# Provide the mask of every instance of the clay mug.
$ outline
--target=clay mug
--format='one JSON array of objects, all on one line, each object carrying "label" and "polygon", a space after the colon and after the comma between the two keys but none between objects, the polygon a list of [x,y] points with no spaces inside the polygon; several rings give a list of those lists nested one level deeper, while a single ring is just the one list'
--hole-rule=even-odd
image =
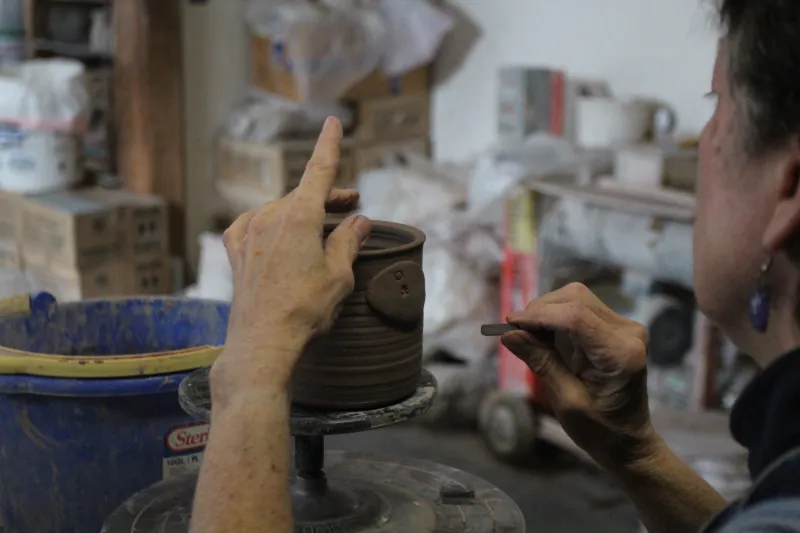
[{"label": "clay mug", "polygon": [[577,99],[577,143],[580,147],[588,149],[610,149],[640,143],[652,134],[667,135],[672,133],[677,123],[677,116],[672,109],[663,104],[643,99],[623,99],[603,96]]},{"label": "clay mug", "polygon": [[[422,268],[422,256],[425,234],[414,227],[389,222],[373,221],[372,233],[353,264],[355,290],[345,301],[329,333],[311,341],[300,359],[293,375],[292,402],[299,406],[328,410],[362,410],[388,406],[409,397],[416,391],[422,370],[423,309],[425,300],[425,280]],[[325,236],[329,235],[338,223],[330,221],[325,224]]]}]

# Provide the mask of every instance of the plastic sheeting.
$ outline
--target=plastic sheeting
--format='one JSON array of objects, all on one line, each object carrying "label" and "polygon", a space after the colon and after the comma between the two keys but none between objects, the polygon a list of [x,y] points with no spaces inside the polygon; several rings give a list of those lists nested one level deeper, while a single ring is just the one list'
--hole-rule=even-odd
[{"label": "plastic sheeting", "polygon": [[662,221],[646,215],[620,212],[590,205],[571,199],[561,199],[543,220],[540,229],[544,251],[539,252],[543,262],[541,268],[552,272],[559,260],[578,259],[616,265],[634,270],[642,274],[665,281],[672,281],[687,287],[692,287],[692,225],[685,222]]}]

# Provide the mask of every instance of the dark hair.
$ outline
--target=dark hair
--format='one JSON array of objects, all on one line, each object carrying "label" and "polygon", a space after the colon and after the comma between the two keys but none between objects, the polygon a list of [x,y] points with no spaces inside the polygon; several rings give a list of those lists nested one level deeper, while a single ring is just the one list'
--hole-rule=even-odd
[{"label": "dark hair", "polygon": [[719,15],[724,30],[728,53],[728,74],[733,93],[742,112],[742,133],[746,151],[752,155],[759,155],[784,146],[792,137],[800,132],[800,0],[721,0]]}]

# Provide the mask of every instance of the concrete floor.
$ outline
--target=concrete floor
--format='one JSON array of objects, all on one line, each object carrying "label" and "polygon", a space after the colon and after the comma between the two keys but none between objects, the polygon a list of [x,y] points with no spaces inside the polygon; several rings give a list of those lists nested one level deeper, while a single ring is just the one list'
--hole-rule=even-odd
[{"label": "concrete floor", "polygon": [[635,511],[618,489],[608,478],[591,468],[579,463],[557,450],[545,446],[539,456],[539,465],[531,468],[517,469],[501,464],[486,452],[477,435],[469,433],[434,432],[414,424],[407,424],[370,432],[326,438],[326,447],[345,451],[424,459],[449,465],[482,477],[505,491],[520,507],[526,519],[528,533],[634,533],[638,531]]}]

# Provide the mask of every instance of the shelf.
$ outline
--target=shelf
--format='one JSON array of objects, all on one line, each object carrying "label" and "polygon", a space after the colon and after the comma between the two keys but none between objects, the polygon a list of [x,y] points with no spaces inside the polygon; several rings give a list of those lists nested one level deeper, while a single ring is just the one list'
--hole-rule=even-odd
[{"label": "shelf", "polygon": [[657,190],[642,190],[613,186],[607,182],[587,184],[578,184],[555,178],[545,178],[526,182],[526,186],[530,189],[541,194],[561,198],[571,198],[615,210],[686,222],[694,221],[695,202],[692,194],[669,191]]},{"label": "shelf", "polygon": [[108,0],[50,0],[50,2],[57,4],[74,4],[94,6],[102,7],[107,6],[111,6],[111,2]]},{"label": "shelf", "polygon": [[109,60],[113,59],[113,54],[106,52],[99,52],[90,49],[88,45],[65,43],[41,39],[37,39],[34,44],[36,52],[43,53],[50,53],[55,55],[78,59],[102,59]]}]

